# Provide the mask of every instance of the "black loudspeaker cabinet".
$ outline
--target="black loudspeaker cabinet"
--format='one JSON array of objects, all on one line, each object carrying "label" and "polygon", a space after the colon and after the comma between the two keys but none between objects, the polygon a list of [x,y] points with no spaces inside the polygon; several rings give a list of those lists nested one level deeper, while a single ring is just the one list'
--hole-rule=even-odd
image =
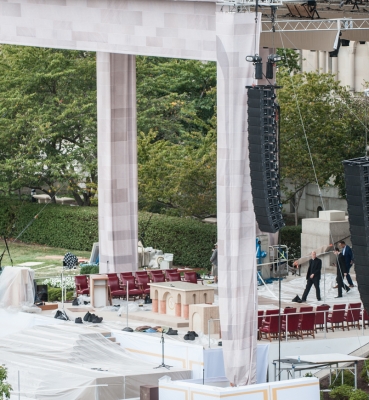
[{"label": "black loudspeaker cabinet", "polygon": [[347,202],[352,248],[354,256],[355,269],[359,292],[365,309],[369,312],[369,159],[362,157],[343,161],[345,176],[345,181],[347,197]]},{"label": "black loudspeaker cabinet", "polygon": [[250,169],[252,194],[254,209],[256,220],[261,231],[275,233],[285,225],[283,220],[280,196],[278,160],[278,137],[277,110],[275,90],[273,86],[263,86],[247,87],[248,91],[248,134]]},{"label": "black loudspeaker cabinet", "polygon": [[143,385],[145,386],[140,386],[140,400],[157,400],[159,399],[159,395],[158,388],[157,386]]}]

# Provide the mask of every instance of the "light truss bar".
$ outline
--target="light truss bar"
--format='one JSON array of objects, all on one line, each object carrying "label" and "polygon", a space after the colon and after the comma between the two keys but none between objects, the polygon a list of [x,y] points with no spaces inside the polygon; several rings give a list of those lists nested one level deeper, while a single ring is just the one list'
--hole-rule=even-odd
[{"label": "light truss bar", "polygon": [[[242,9],[246,9],[250,7],[255,7],[256,5],[256,0],[224,0],[226,1],[221,1],[216,4],[223,6],[228,6],[232,8]],[[258,3],[259,6],[265,6],[269,7],[274,6],[282,6],[284,1],[280,0],[259,0]]]},{"label": "light truss bar", "polygon": [[[338,31],[353,30],[362,30],[369,29],[369,19],[353,19],[346,18],[342,19],[336,19],[324,20],[320,19],[314,20],[279,20],[275,22],[275,32],[294,32],[317,31],[330,31],[334,30]],[[262,21],[262,32],[273,32],[272,22],[268,21]]]}]

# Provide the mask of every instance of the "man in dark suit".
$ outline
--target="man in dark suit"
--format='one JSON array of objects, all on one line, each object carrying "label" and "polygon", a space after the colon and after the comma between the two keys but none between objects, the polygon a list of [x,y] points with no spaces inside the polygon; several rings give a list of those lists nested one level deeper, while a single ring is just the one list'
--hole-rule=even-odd
[{"label": "man in dark suit", "polygon": [[321,273],[322,263],[321,259],[316,257],[316,252],[313,251],[311,254],[312,256],[311,260],[309,260],[309,265],[306,278],[307,284],[301,300],[301,302],[305,302],[313,284],[315,287],[317,300],[319,301],[321,300],[319,283],[320,284]]},{"label": "man in dark suit", "polygon": [[354,286],[353,282],[349,273],[351,267],[353,263],[353,254],[351,249],[343,240],[339,242],[340,247],[342,250],[342,254],[345,260],[346,266],[346,273],[347,271],[346,278],[350,288],[354,287]]},{"label": "man in dark suit", "polygon": [[343,287],[346,291],[346,292],[350,291],[350,288],[346,285],[344,284],[343,280],[346,275],[347,275],[346,270],[346,262],[344,257],[340,251],[336,246],[334,253],[336,255],[337,263],[333,264],[336,265],[337,269],[337,278],[336,276],[338,291],[338,296],[335,298],[341,298],[342,296],[342,289]]}]

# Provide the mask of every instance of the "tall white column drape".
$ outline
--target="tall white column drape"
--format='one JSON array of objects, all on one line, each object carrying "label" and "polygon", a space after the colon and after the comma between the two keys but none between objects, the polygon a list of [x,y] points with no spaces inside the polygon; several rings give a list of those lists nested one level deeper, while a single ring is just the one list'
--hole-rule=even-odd
[{"label": "tall white column drape", "polygon": [[216,15],[218,140],[217,169],[218,264],[219,284],[219,300],[221,327],[225,368],[227,378],[237,386],[252,384],[256,382],[257,304],[255,225],[255,218],[252,200],[249,161],[247,113],[247,90],[244,86],[253,84],[254,66],[245,60],[246,55],[254,55],[259,49],[260,27],[260,15],[256,24],[254,13],[220,13]]},{"label": "tall white column drape", "polygon": [[138,194],[137,171],[137,139],[136,116],[136,59],[134,55],[116,54],[97,52],[97,94],[98,128],[98,178],[99,190],[98,194],[99,206],[99,236],[100,272],[113,272],[136,271],[138,262],[138,219],[137,202]]}]

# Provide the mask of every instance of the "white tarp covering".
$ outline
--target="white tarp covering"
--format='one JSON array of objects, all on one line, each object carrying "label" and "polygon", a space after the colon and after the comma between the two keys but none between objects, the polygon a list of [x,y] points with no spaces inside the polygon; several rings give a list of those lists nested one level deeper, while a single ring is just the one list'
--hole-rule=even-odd
[{"label": "white tarp covering", "polygon": [[255,13],[237,13],[217,12],[216,17],[217,75],[218,92],[217,181],[218,254],[219,284],[219,303],[225,370],[228,380],[238,386],[256,383],[257,299],[255,247],[255,217],[252,200],[249,160],[247,116],[247,91],[245,86],[255,83],[253,79],[254,66],[245,60],[245,56],[258,53],[260,32],[260,13],[255,24]]},{"label": "white tarp covering", "polygon": [[33,281],[34,277],[34,272],[32,269],[24,267],[14,267],[6,266],[0,276],[0,308],[21,308],[25,306],[29,307],[34,304],[34,285]]},{"label": "white tarp covering", "polygon": [[[0,343],[0,360],[8,369],[9,377],[8,381],[12,384],[13,388],[18,388],[18,372],[19,370],[21,399],[27,398],[68,400],[73,399],[86,400],[99,399],[110,400],[127,399],[139,396],[139,389],[141,385],[158,385],[158,379],[164,375],[169,375],[173,380],[180,379],[189,379],[191,375],[190,371],[174,368],[169,371],[163,368],[155,369],[156,364],[145,362],[133,357],[117,344],[110,341],[99,333],[95,333],[92,329],[76,326],[70,322],[50,326],[39,326],[14,333],[2,337]],[[11,398],[18,399],[18,395],[15,389]]]}]

